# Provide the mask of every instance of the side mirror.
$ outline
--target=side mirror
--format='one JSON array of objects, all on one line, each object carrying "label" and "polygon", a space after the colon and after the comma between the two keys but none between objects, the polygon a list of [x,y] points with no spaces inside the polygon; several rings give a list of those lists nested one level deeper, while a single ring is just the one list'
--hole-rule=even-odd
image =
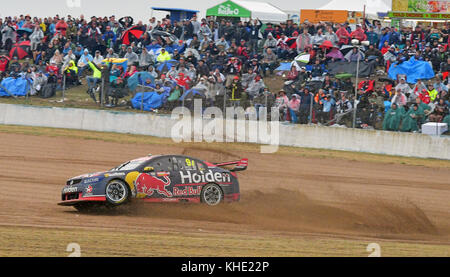
[{"label": "side mirror", "polygon": [[143,170],[143,172],[153,172],[154,170],[154,168],[152,167],[145,167]]}]

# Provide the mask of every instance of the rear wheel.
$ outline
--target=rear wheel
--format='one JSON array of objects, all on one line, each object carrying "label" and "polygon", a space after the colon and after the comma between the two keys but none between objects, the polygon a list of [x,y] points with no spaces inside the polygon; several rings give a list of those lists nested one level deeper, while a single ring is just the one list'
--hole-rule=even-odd
[{"label": "rear wheel", "polygon": [[223,194],[222,190],[218,185],[214,184],[208,184],[203,187],[203,189],[201,193],[201,201],[206,204],[212,206],[219,204],[222,200],[223,198]]},{"label": "rear wheel", "polygon": [[130,195],[128,186],[122,181],[120,180],[112,180],[106,185],[105,196],[106,194],[106,199],[109,204],[113,206],[118,206],[128,201],[129,195]]}]

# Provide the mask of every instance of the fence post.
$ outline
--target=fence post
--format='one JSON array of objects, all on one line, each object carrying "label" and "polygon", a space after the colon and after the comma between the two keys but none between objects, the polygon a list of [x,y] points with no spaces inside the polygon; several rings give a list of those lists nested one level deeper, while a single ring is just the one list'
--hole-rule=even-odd
[{"label": "fence post", "polygon": [[309,124],[313,123],[312,122],[312,110],[314,98],[314,95],[313,94],[309,92],[310,96],[311,96],[310,105],[309,121],[308,125]]},{"label": "fence post", "polygon": [[62,102],[64,103],[65,94],[66,84],[66,75],[64,71],[63,74],[63,82],[62,86],[63,84],[62,91]]},{"label": "fence post", "polygon": [[100,106],[103,107],[104,105],[104,95],[105,97],[104,90],[105,82],[105,78],[102,73],[101,83],[100,96]]},{"label": "fence post", "polygon": [[226,87],[224,91],[223,104],[223,112],[225,115],[226,107],[227,94]]},{"label": "fence post", "polygon": [[360,59],[360,55],[361,55],[359,51],[360,51],[358,47],[358,55],[356,73],[355,85],[355,89],[354,94],[355,94],[354,103],[354,110],[353,115],[352,128],[355,128],[356,126],[356,118],[358,101],[357,99],[358,97],[357,91],[358,93],[358,87],[359,71]]}]

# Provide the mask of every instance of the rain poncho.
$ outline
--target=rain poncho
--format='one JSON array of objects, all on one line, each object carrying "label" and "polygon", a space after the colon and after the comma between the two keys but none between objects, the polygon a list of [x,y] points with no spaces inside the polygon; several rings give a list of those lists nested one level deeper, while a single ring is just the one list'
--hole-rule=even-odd
[{"label": "rain poncho", "polygon": [[415,107],[411,107],[405,115],[404,115],[401,128],[401,131],[406,132],[418,131],[418,119],[423,117],[424,115],[423,110],[419,108],[418,107],[416,111],[414,108]]},{"label": "rain poncho", "polygon": [[404,113],[404,109],[401,107],[396,107],[395,110],[392,106],[385,115],[385,117],[383,123],[383,130],[397,131],[399,130],[399,126],[402,119]]},{"label": "rain poncho", "polygon": [[447,123],[447,124],[450,129],[450,115],[448,115],[443,119],[443,123]]},{"label": "rain poncho", "polygon": [[181,90],[175,88],[171,93],[167,100],[167,101],[171,102],[176,101],[180,98],[181,94]]}]

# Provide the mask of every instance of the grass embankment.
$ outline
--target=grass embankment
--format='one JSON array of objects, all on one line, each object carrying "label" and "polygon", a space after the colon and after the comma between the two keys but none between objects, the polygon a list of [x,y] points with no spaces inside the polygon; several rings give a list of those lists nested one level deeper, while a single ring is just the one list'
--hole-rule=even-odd
[{"label": "grass embankment", "polygon": [[[208,233],[200,231],[196,233],[158,233],[138,231],[126,233],[105,229],[76,229],[25,227],[9,227],[1,226],[0,231],[0,236],[2,240],[0,247],[0,256],[40,256],[65,257],[72,253],[67,251],[68,244],[77,243],[80,247],[81,256],[225,256],[293,256],[297,257],[306,256],[344,256],[367,257],[371,252],[367,251],[367,246],[372,241],[336,239],[330,239],[311,237],[292,238],[269,236],[225,235]],[[381,249],[381,256],[450,256],[450,247],[446,245],[440,245],[398,242],[378,242]],[[212,248],[213,244],[222,246]]]}]

